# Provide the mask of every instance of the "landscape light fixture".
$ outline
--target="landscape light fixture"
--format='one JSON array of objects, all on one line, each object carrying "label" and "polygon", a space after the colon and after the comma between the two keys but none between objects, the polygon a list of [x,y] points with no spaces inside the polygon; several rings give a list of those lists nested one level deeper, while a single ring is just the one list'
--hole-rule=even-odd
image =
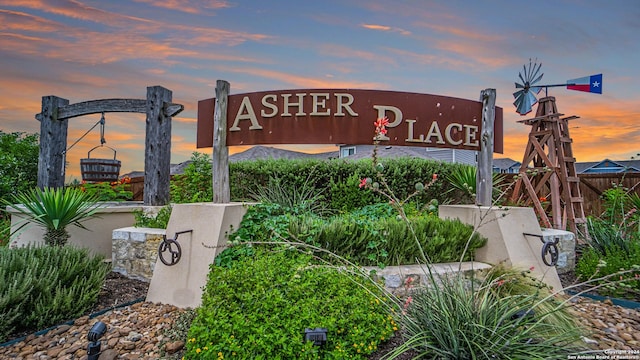
[{"label": "landscape light fixture", "polygon": [[99,340],[106,332],[107,328],[106,324],[98,320],[92,327],[88,333],[88,339],[90,342],[87,349],[88,360],[98,360],[101,350],[101,344]]},{"label": "landscape light fixture", "polygon": [[314,346],[324,346],[327,341],[327,334],[328,330],[325,328],[316,328],[312,329],[307,327],[304,332],[304,341],[313,341]]}]

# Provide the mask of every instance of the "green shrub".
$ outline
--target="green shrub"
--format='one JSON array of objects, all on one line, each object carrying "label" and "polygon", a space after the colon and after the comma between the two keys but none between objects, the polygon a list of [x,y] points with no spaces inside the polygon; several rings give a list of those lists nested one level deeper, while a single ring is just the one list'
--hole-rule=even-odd
[{"label": "green shrub", "polygon": [[[291,190],[305,186],[305,183],[314,188],[316,193],[326,192],[324,201],[336,211],[346,211],[351,207],[369,205],[383,201],[383,197],[378,194],[369,195],[364,191],[358,191],[356,178],[375,177],[375,171],[370,158],[356,161],[346,161],[338,159],[329,161],[312,159],[294,160],[279,159],[277,160],[261,160],[230,163],[230,176],[231,198],[237,201],[252,200],[251,194],[257,193],[257,189],[267,187],[270,178],[277,178]],[[444,180],[452,170],[461,165],[415,158],[399,158],[397,159],[384,159],[384,174],[390,187],[393,188],[398,198],[405,198],[415,191],[416,182],[429,183],[434,173]],[[421,209],[433,199],[442,204],[459,202],[456,197],[447,193],[451,186],[448,182],[439,181],[411,200]],[[340,184],[346,181],[351,184]]]},{"label": "green shrub", "polygon": [[81,315],[87,311],[96,301],[102,285],[109,270],[109,266],[103,262],[103,258],[98,256],[90,256],[87,250],[70,247],[55,247],[46,246],[11,249],[6,247],[0,248],[0,342],[7,340],[8,336],[16,331],[37,330],[52,326]]},{"label": "green shrub", "polygon": [[[567,306],[553,297],[548,298],[536,287],[528,288],[527,284],[520,284],[522,276],[516,272],[505,272],[496,276],[489,276],[479,283],[459,275],[448,277],[431,277],[430,287],[418,289],[406,301],[404,314],[401,318],[407,341],[391,355],[391,359],[411,349],[420,354],[415,358],[436,359],[566,359],[568,355],[582,350],[581,329],[564,310]],[[509,284],[513,286],[506,290],[499,289]]]},{"label": "green shrub", "polygon": [[[605,277],[609,278],[595,281],[592,285],[600,287],[596,290],[602,295],[628,299],[638,301],[640,298],[640,278],[638,278],[640,271],[636,268],[640,262],[640,244],[634,242],[629,244],[628,249],[623,249],[613,246],[608,248],[605,256],[597,248],[589,248],[584,251],[578,260],[575,270],[576,274],[583,281]],[[610,276],[626,270],[633,270],[637,270],[616,276]]]},{"label": "green shrub", "polygon": [[[392,207],[385,203],[369,206],[349,213],[339,214],[327,219],[307,213],[297,215],[276,204],[262,204],[250,207],[243,219],[238,230],[229,236],[232,242],[298,241],[321,247],[359,265],[375,265],[380,266],[402,264],[415,264],[419,253],[418,244],[407,223],[395,215]],[[472,227],[457,220],[443,220],[435,216],[418,214],[409,218],[409,223],[415,232],[419,242],[431,262],[445,262],[458,261],[468,241],[469,247],[464,259],[469,260],[476,249],[484,246],[487,240],[473,231]],[[245,247],[234,247],[223,251],[216,259],[218,266],[234,259],[234,253],[250,251]]]},{"label": "green shrub", "polygon": [[209,156],[203,153],[193,152],[190,161],[192,162],[185,167],[183,174],[179,175],[173,176],[170,185],[170,197],[172,203],[178,203],[212,202],[213,198],[212,175],[212,164]]},{"label": "green shrub", "polygon": [[141,210],[134,210],[134,216],[135,220],[134,227],[140,227],[153,228],[166,229],[168,223],[171,215],[172,209],[172,205],[168,205],[163,207],[154,215],[148,214]]},{"label": "green shrub", "polygon": [[292,216],[287,213],[287,209],[276,203],[261,203],[249,207],[242,220],[238,229],[229,235],[229,243],[236,245],[225,249],[217,255],[214,262],[216,266],[230,266],[232,262],[246,255],[253,255],[255,249],[250,245],[239,245],[240,243],[253,242],[268,242],[282,240],[278,237],[288,237],[289,218]]},{"label": "green shrub", "polygon": [[74,187],[76,187],[91,195],[95,195],[97,201],[107,202],[108,201],[131,201],[133,198],[133,194],[130,190],[130,179],[126,177],[118,181],[114,182],[81,183]]},{"label": "green shrub", "polygon": [[335,179],[331,177],[330,181],[331,203],[331,208],[343,212],[350,212],[376,202],[377,197],[371,190],[365,189],[360,189],[358,186],[362,177],[357,174],[353,174],[345,179],[339,178]]},{"label": "green shrub", "polygon": [[10,242],[11,217],[8,215],[0,211],[0,247],[7,246]]},{"label": "green shrub", "polygon": [[[230,268],[212,267],[203,295],[202,304],[190,328],[185,357],[189,359],[215,359],[228,358],[251,359],[366,359],[366,355],[375,351],[379,343],[389,338],[397,328],[382,297],[384,292],[369,280],[356,276],[348,276],[345,269],[313,264],[311,255],[302,254],[295,250],[284,250],[269,252],[261,250],[253,257],[247,257],[233,264]],[[304,329],[321,327],[328,329],[327,344],[323,347],[314,347],[311,342],[303,342]]]},{"label": "green shrub", "polygon": [[469,247],[464,259],[469,260],[476,249],[483,246],[487,240],[473,231],[472,227],[462,223],[458,220],[444,220],[434,216],[419,216],[409,218],[407,222],[394,216],[376,219],[357,215],[346,214],[330,219],[318,232],[313,242],[326,249],[350,260],[359,265],[400,265],[415,264],[423,260],[415,258],[421,254],[416,239],[422,247],[430,262],[437,263],[459,261],[468,241]]},{"label": "green shrub", "polygon": [[38,134],[28,134],[20,132],[6,133],[0,129],[0,200],[7,200],[13,194],[31,189],[37,185],[38,163],[39,151]]}]

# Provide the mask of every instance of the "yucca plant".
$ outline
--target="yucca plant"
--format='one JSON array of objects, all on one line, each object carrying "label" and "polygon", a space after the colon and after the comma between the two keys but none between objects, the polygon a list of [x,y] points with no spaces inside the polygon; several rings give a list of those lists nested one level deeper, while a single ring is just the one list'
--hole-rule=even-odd
[{"label": "yucca plant", "polygon": [[[476,195],[476,181],[477,171],[476,167],[470,166],[461,166],[453,169],[447,178],[447,179],[452,187],[449,192],[457,190],[462,192],[463,194],[468,195],[475,199]],[[503,185],[506,175],[501,173],[492,172],[493,193],[494,197],[499,194]]]},{"label": "yucca plant", "polygon": [[79,189],[69,188],[35,188],[15,195],[8,201],[4,201],[6,205],[12,205],[18,213],[24,217],[25,221],[15,230],[14,234],[30,224],[35,224],[46,230],[44,237],[45,243],[52,246],[65,246],[70,236],[66,228],[70,225],[74,225],[86,229],[83,222],[97,216],[97,211],[101,206],[96,195],[83,192]]}]

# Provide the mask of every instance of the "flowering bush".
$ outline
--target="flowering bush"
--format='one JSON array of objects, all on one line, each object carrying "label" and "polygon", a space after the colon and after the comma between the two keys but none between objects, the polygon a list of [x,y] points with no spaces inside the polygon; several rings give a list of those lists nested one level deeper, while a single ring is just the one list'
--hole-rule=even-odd
[{"label": "flowering bush", "polygon": [[131,192],[130,177],[124,177],[119,180],[112,182],[100,182],[90,183],[83,181],[79,184],[78,188],[83,192],[96,197],[98,201],[131,201],[133,198],[133,193]]}]

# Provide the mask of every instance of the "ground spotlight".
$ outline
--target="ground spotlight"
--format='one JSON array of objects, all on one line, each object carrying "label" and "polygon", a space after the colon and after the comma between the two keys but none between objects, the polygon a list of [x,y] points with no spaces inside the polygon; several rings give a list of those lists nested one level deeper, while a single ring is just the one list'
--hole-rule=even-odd
[{"label": "ground spotlight", "polygon": [[316,328],[314,329],[306,328],[304,332],[304,341],[313,341],[314,346],[324,346],[327,341],[327,334],[328,330],[325,328]]},{"label": "ground spotlight", "polygon": [[89,331],[87,337],[90,342],[87,348],[87,354],[88,356],[87,360],[98,360],[101,350],[101,344],[99,340],[106,332],[107,328],[106,324],[102,322],[98,321],[92,327]]}]

